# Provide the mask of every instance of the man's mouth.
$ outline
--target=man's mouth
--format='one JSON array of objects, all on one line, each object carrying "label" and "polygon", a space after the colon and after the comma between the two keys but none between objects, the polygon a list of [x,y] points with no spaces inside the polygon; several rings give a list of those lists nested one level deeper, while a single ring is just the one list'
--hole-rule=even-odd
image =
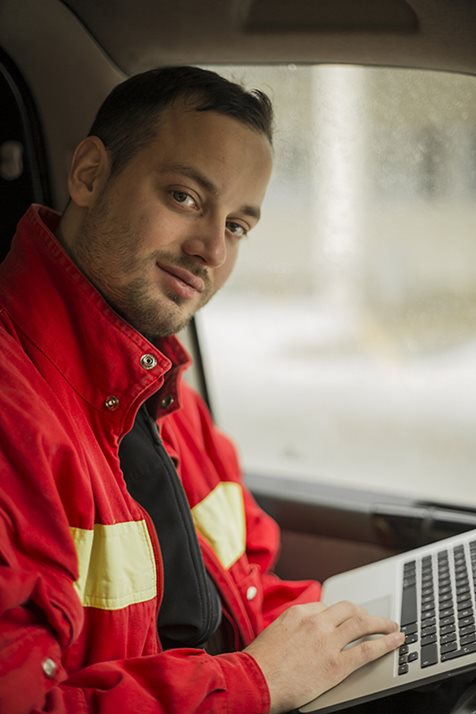
[{"label": "man's mouth", "polygon": [[169,282],[179,293],[185,297],[190,297],[195,293],[203,293],[206,287],[205,282],[202,278],[198,276],[186,269],[173,265],[157,262],[157,265],[162,272],[169,278]]}]

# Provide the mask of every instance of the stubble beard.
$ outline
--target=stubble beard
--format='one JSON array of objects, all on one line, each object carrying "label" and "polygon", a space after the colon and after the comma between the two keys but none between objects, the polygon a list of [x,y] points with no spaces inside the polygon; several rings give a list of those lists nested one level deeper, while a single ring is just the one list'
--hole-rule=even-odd
[{"label": "stubble beard", "polygon": [[[214,293],[206,271],[198,271],[192,258],[184,256],[179,259],[165,251],[157,251],[142,258],[136,257],[142,241],[141,234],[112,216],[104,196],[85,218],[81,231],[72,247],[72,255],[80,268],[113,309],[139,332],[151,341],[175,334],[185,328],[197,311],[207,303]],[[158,260],[170,265],[178,265],[202,277],[206,286],[199,302],[189,312],[182,309],[186,302],[181,296],[168,292],[156,298],[151,293],[159,279],[156,275]],[[127,281],[117,277],[136,276]]]},{"label": "stubble beard", "polygon": [[[151,341],[178,333],[185,328],[198,310],[205,305],[212,296],[212,291],[206,291],[202,294],[199,304],[194,306],[193,310],[187,311],[183,309],[186,301],[178,295],[171,293],[166,293],[160,298],[155,298],[150,295],[150,285],[145,277],[137,277],[121,287],[121,289],[116,289],[111,297],[106,297],[107,300],[121,316],[143,335]],[[169,254],[161,252],[153,255],[147,262],[147,268],[153,271],[157,270],[156,265],[156,260],[163,260],[172,263]],[[175,260],[175,265],[179,264]]]}]

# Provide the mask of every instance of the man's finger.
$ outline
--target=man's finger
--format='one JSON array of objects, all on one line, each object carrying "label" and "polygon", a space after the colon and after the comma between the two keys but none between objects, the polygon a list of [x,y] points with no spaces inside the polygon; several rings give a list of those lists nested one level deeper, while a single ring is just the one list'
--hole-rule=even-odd
[{"label": "man's finger", "polygon": [[396,622],[386,618],[370,615],[363,610],[360,610],[339,625],[337,628],[339,638],[343,646],[358,639],[371,635],[380,634],[384,635],[392,633],[398,630],[399,626]]},{"label": "man's finger", "polygon": [[375,660],[392,651],[404,643],[405,635],[399,631],[395,631],[376,638],[364,640],[341,652],[345,663],[346,668],[349,673],[370,662]]}]

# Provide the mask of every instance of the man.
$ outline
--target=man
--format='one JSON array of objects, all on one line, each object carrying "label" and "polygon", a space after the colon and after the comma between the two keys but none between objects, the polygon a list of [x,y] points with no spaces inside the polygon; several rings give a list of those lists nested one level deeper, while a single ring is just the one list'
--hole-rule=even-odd
[{"label": "man", "polygon": [[[12,714],[34,711],[75,712],[284,712],[322,693],[360,666],[402,644],[394,622],[371,616],[347,602],[326,608],[318,602],[319,586],[313,582],[283,583],[270,572],[277,551],[277,529],[243,487],[233,446],[214,426],[200,398],[180,380],[188,358],[174,336],[225,282],[235,263],[240,239],[256,225],[272,168],[270,100],[197,68],[165,68],[134,77],[114,90],[99,111],[89,136],[76,147],[69,176],[70,202],[62,216],[36,205],[21,220],[10,253],[0,270],[2,405],[0,416],[2,485],[0,529],[1,595],[0,711]],[[371,632],[383,635],[346,650],[345,645]]]}]

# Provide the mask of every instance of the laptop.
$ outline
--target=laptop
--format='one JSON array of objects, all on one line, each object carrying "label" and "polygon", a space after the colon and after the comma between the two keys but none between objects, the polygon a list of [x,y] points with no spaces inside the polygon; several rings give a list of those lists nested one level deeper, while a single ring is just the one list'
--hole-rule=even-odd
[{"label": "laptop", "polygon": [[476,529],[456,536],[331,577],[323,583],[322,600],[327,605],[346,599],[360,604],[372,614],[391,618],[399,622],[406,635],[405,644],[395,651],[357,670],[344,681],[299,709],[302,714],[314,712],[326,714],[397,692],[431,683],[476,667],[476,629],[475,616],[476,560]]}]

